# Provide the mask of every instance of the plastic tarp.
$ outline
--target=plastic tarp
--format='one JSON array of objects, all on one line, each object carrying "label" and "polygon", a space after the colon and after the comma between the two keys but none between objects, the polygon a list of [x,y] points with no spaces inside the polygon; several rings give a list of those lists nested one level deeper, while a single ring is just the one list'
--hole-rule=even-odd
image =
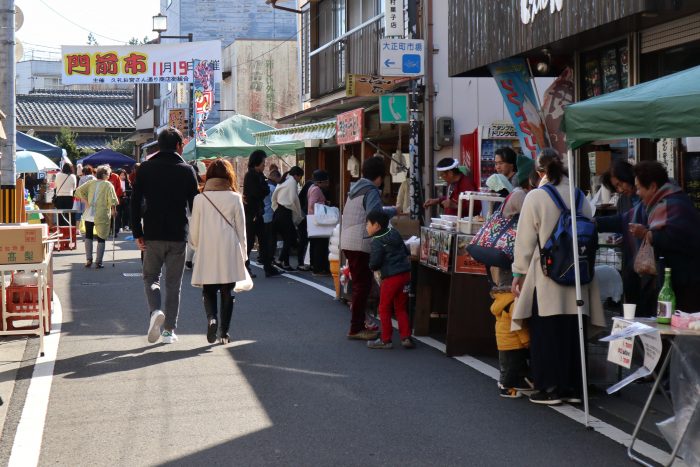
[{"label": "plastic tarp", "polygon": [[611,140],[629,138],[676,138],[700,136],[700,66],[651,81],[569,105],[566,109],[562,128],[566,134],[568,144],[573,148],[577,148],[586,143],[601,140]]},{"label": "plastic tarp", "polygon": [[675,446],[680,436],[683,437],[677,454],[683,459],[686,465],[700,465],[700,412],[700,348],[698,344],[698,337],[690,336],[676,337],[673,343],[676,349],[671,360],[670,379],[670,386],[675,416],[657,425],[671,447]]},{"label": "plastic tarp", "polygon": [[56,163],[60,162],[66,151],[62,148],[38,138],[33,137],[18,131],[16,133],[16,150],[18,151],[23,150],[35,152],[43,155],[49,158]]},{"label": "plastic tarp", "polygon": [[137,162],[132,158],[120,153],[108,149],[104,149],[77,161],[79,164],[86,165],[90,165],[94,167],[101,165],[107,164],[114,169],[125,167],[131,167]]},{"label": "plastic tarp", "polygon": [[297,149],[305,147],[301,140],[283,144],[265,145],[257,145],[254,134],[265,131],[274,130],[274,128],[264,123],[242,115],[234,115],[207,130],[207,140],[203,143],[192,140],[185,146],[182,157],[186,160],[221,157],[248,157],[253,150],[261,149],[269,154],[284,155],[294,155]]}]

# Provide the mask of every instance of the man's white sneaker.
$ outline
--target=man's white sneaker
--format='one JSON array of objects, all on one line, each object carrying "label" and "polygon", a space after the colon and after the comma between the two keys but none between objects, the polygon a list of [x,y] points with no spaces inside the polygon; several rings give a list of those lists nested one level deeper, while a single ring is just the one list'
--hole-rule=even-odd
[{"label": "man's white sneaker", "polygon": [[168,331],[164,330],[161,335],[162,337],[162,342],[168,344],[174,343],[178,341],[178,337],[176,335],[174,331]]},{"label": "man's white sneaker", "polygon": [[147,338],[149,343],[153,343],[157,342],[159,335],[160,337],[161,327],[164,322],[165,316],[163,312],[159,310],[155,310],[151,314],[148,333]]}]

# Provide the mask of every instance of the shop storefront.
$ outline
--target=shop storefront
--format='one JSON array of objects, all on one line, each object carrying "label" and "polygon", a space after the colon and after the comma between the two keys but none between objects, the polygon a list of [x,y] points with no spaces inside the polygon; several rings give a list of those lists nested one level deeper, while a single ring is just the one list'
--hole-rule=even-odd
[{"label": "shop storefront", "polygon": [[[699,64],[700,30],[700,3],[687,1],[655,2],[636,0],[552,0],[545,2],[450,0],[449,74],[454,77],[491,76],[489,66],[507,59],[526,58],[532,77],[547,76],[557,78],[560,88],[554,87],[553,96],[562,115],[565,104],[609,93]],[[415,328],[416,334],[444,337],[447,354],[454,355],[468,353],[478,355],[495,353],[488,282],[484,270],[477,268],[464,250],[470,236],[448,230],[424,228],[422,234]],[[576,153],[578,184],[586,190],[597,189],[599,177],[617,157],[633,162],[658,158],[688,191],[694,190],[698,170],[688,170],[687,166],[696,167],[691,140],[651,140],[626,139],[614,141],[595,141],[580,148]],[[501,125],[497,122],[461,136],[461,163],[470,168],[477,186],[484,186],[485,179],[493,170],[492,152],[495,148],[507,144],[517,151],[519,146],[512,124]],[[556,109],[548,116],[545,108],[547,100],[541,106],[545,124],[560,126]],[[615,247],[607,251],[617,258]],[[619,262],[612,261],[616,268],[620,268]]]},{"label": "shop storefront", "polygon": [[[625,0],[610,2],[603,0],[553,0],[545,2],[524,2],[513,0],[491,4],[472,0],[450,0],[450,7],[454,14],[450,14],[449,73],[453,77],[489,76],[488,66],[508,58],[521,57],[527,59],[534,76],[558,77],[570,69],[574,91],[573,100],[578,102],[700,65],[700,3],[686,0],[665,1]],[[579,149],[577,156],[580,187],[588,190],[598,188],[596,178],[616,157],[634,161],[660,159],[685,187],[688,183],[680,177],[689,151],[685,140],[665,141],[630,139],[614,141],[596,141]]]}]

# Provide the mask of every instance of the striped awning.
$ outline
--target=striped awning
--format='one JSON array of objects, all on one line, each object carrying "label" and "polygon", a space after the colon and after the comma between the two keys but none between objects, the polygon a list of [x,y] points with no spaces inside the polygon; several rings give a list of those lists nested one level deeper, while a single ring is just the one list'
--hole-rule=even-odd
[{"label": "striped awning", "polygon": [[334,119],[321,122],[302,125],[272,130],[255,133],[256,144],[262,146],[293,142],[298,141],[328,139],[334,136],[336,132],[336,121]]}]

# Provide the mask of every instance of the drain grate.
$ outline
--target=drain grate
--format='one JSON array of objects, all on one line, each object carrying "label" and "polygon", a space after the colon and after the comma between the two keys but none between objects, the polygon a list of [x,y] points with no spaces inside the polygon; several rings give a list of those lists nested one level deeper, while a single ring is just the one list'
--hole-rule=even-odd
[{"label": "drain grate", "polygon": [[82,282],[81,285],[86,286],[96,286],[101,284],[97,282],[96,282]]}]

